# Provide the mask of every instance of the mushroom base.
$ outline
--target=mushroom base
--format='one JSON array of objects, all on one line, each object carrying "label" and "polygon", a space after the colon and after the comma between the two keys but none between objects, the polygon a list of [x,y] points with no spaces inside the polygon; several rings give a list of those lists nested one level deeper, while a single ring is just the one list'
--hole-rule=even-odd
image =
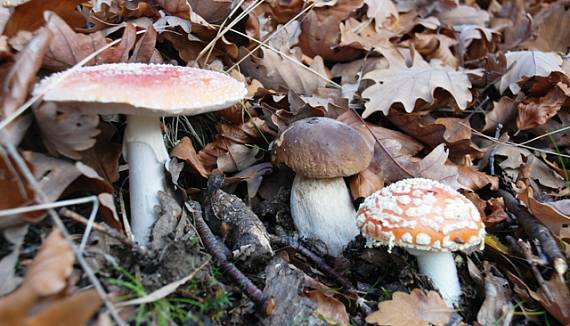
[{"label": "mushroom base", "polygon": [[300,235],[304,237],[318,239],[325,243],[330,254],[334,256],[340,256],[345,246],[359,234],[359,230],[356,225],[356,212],[352,203],[350,194],[343,178],[319,179],[306,178],[297,174],[294,180],[290,198],[291,204],[291,214],[296,227]]},{"label": "mushroom base", "polygon": [[416,257],[420,272],[430,278],[435,288],[438,289],[442,297],[449,307],[453,307],[458,305],[462,293],[452,252],[433,252],[406,248],[408,252]]},{"label": "mushroom base", "polygon": [[131,225],[135,240],[141,245],[146,245],[149,240],[151,227],[157,218],[153,207],[159,204],[158,191],[165,191],[165,182],[164,165],[168,156],[162,135],[160,119],[156,117],[132,116],[127,117],[128,121],[125,139],[127,150],[127,157],[129,168],[129,182]]}]

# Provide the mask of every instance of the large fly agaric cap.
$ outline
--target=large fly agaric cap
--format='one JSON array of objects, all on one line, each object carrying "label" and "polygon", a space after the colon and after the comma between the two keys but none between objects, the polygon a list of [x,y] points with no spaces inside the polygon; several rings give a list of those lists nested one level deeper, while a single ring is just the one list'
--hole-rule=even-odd
[{"label": "large fly agaric cap", "polygon": [[[77,108],[85,108],[85,103],[98,103],[98,106],[89,106],[90,112],[103,113],[143,114],[160,116],[179,115],[193,115],[225,108],[238,102],[246,95],[247,91],[244,84],[222,73],[201,69],[180,66],[156,64],[128,63],[119,63],[85,67],[52,75],[41,82],[33,93],[37,94],[45,92],[44,100],[49,101],[83,103]],[[109,104],[101,106],[101,102]]]},{"label": "large fly agaric cap", "polygon": [[445,251],[465,250],[475,246],[483,246],[485,233],[484,225],[477,209],[472,202],[453,189],[436,181],[420,178],[411,178],[394,183],[369,196],[359,208],[357,219],[357,224],[363,235],[373,241],[377,245],[388,245],[389,249],[396,245],[402,247],[422,250]]},{"label": "large fly agaric cap", "polygon": [[351,127],[339,121],[330,118],[318,117],[313,117],[294,122],[280,135],[273,145],[272,156],[273,163],[283,163],[288,166],[296,173],[309,178],[333,178],[353,175],[367,168],[372,158],[372,152],[358,132]]}]

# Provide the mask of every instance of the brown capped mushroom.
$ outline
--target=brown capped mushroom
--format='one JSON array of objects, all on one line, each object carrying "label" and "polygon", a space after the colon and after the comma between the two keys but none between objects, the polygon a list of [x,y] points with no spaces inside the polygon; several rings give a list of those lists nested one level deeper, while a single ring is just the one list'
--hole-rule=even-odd
[{"label": "brown capped mushroom", "polygon": [[221,73],[200,69],[178,66],[135,63],[120,63],[78,68],[72,71],[55,74],[42,81],[35,90],[34,94],[45,93],[44,100],[72,104],[89,113],[106,114],[124,114],[128,115],[125,139],[129,164],[129,183],[131,218],[133,233],[140,244],[145,245],[148,241],[151,225],[155,222],[154,206],[159,204],[157,191],[164,190],[164,165],[169,157],[162,137],[160,116],[192,115],[219,110],[239,102],[246,94],[246,88],[241,82]]},{"label": "brown capped mushroom", "polygon": [[334,119],[318,117],[314,117],[294,122],[284,131],[273,144],[272,159],[275,163],[282,163],[288,166],[296,173],[291,192],[291,214],[296,227],[301,236],[319,239],[325,243],[331,255],[339,256],[344,248],[358,233],[355,223],[356,212],[353,206],[350,194],[343,177],[355,174],[367,168],[372,158],[372,153],[358,132],[351,127]]},{"label": "brown capped mushroom", "polygon": [[461,290],[452,251],[465,250],[484,246],[485,226],[475,205],[461,194],[453,189],[436,181],[422,178],[412,178],[399,181],[374,193],[365,199],[358,210],[357,225],[372,246],[387,245],[390,251],[394,246],[403,247],[417,258],[420,272],[430,277],[433,283],[449,306],[454,306],[459,302]]}]

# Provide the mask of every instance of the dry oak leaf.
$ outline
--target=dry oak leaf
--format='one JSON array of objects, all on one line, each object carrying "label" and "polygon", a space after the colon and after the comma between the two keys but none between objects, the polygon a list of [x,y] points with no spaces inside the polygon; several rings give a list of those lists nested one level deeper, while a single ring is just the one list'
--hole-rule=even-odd
[{"label": "dry oak leaf", "polygon": [[316,313],[322,317],[326,321],[328,325],[349,325],[350,322],[348,313],[347,313],[345,305],[340,301],[334,297],[326,294],[322,291],[318,290],[307,291],[306,296],[310,299],[317,304],[317,308]]},{"label": "dry oak leaf", "polygon": [[36,80],[36,75],[40,68],[45,54],[48,49],[49,43],[51,39],[51,34],[48,30],[44,28],[31,39],[23,50],[19,52],[13,65],[3,80],[3,86],[0,92],[1,95],[0,100],[1,106],[0,113],[0,117],[4,117],[9,115],[18,109],[26,100],[33,85]]},{"label": "dry oak leaf", "polygon": [[517,127],[521,130],[535,128],[546,123],[548,120],[556,115],[570,96],[570,90],[566,84],[559,81],[546,95],[537,98],[531,97],[527,97],[521,102],[517,104]]},{"label": "dry oak leaf", "polygon": [[311,57],[319,56],[326,60],[337,61],[349,61],[356,58],[361,53],[353,48],[340,46],[341,37],[340,33],[339,24],[343,22],[362,6],[362,0],[339,0],[332,6],[327,6],[313,9],[306,14],[301,24],[301,32],[298,45],[303,51],[303,53]]},{"label": "dry oak leaf", "polygon": [[399,14],[398,9],[394,3],[390,0],[364,0],[364,2],[368,7],[367,12],[367,16],[375,21],[375,28],[378,33],[381,30],[385,22],[392,17],[395,19],[399,19]]},{"label": "dry oak leaf", "polygon": [[78,151],[84,151],[94,146],[96,142],[95,137],[101,132],[97,128],[99,121],[99,116],[95,114],[87,114],[76,108],[59,106],[52,102],[46,102],[33,110],[36,121],[39,127],[42,141],[50,153],[54,156],[60,154],[69,158],[77,160],[81,159],[81,155]]},{"label": "dry oak leaf", "polygon": [[522,45],[526,48],[534,50],[559,52],[560,53],[565,53],[570,45],[570,10],[565,10],[563,4],[553,4],[553,5],[545,7],[537,14],[533,17],[534,19],[533,25],[537,26],[538,30],[534,39],[526,42]]},{"label": "dry oak leaf", "polygon": [[[44,59],[43,67],[49,70],[56,71],[64,70],[76,64],[94,52],[107,45],[107,41],[101,32],[97,32],[90,34],[83,34],[74,32],[72,28],[66,24],[64,20],[52,12],[48,11],[44,13],[44,18],[47,22],[46,26],[53,33],[52,41]],[[100,54],[87,64],[102,63],[102,56]]]},{"label": "dry oak leaf", "polygon": [[184,161],[191,166],[194,171],[199,173],[202,177],[206,178],[209,176],[210,172],[204,165],[200,159],[189,137],[185,137],[171,150],[171,156],[172,156]]},{"label": "dry oak leaf", "polygon": [[535,51],[513,51],[505,54],[508,70],[501,78],[497,85],[497,86],[502,94],[508,87],[513,94],[518,94],[521,88],[517,83],[524,77],[541,76],[545,77],[550,75],[553,71],[562,71],[560,67],[562,63],[562,58],[558,55],[554,53]]},{"label": "dry oak leaf", "polygon": [[452,9],[442,8],[438,14],[437,12],[437,18],[444,24],[452,26],[464,24],[470,24],[480,26],[486,26],[487,22],[491,19],[488,11],[466,5],[459,5]]},{"label": "dry oak leaf", "polygon": [[4,34],[10,37],[15,35],[20,31],[33,31],[45,24],[43,17],[44,11],[53,11],[58,15],[68,24],[73,27],[83,27],[85,20],[82,14],[76,10],[76,6],[87,1],[84,0],[32,0],[20,5],[15,8],[6,25],[4,30]]},{"label": "dry oak leaf", "polygon": [[[278,53],[262,48],[263,57],[259,57],[251,55],[239,65],[243,73],[251,77],[260,81],[266,88],[278,91],[283,91],[290,90],[298,94],[307,95],[312,95],[318,88],[326,86],[327,81],[321,77],[327,75],[326,69],[323,60],[320,56],[315,56],[309,67],[305,66],[301,61],[302,54],[300,48],[295,48],[288,50],[281,50],[286,57]],[[244,48],[240,48],[240,59],[250,53]],[[317,72],[320,76],[316,74],[313,72]]]},{"label": "dry oak leaf", "polygon": [[493,109],[485,114],[485,124],[482,130],[483,132],[495,130],[498,124],[505,125],[516,117],[516,111],[513,105],[514,100],[507,96],[503,96],[498,102],[493,102]]},{"label": "dry oak leaf", "polygon": [[387,115],[393,103],[401,103],[407,113],[412,112],[418,99],[431,104],[434,100],[434,93],[437,88],[442,88],[451,94],[460,109],[464,110],[472,99],[472,95],[470,91],[471,84],[466,71],[458,71],[442,65],[439,60],[432,60],[429,64],[425,61],[416,59],[415,63],[411,67],[399,66],[392,66],[388,69],[376,70],[367,73],[363,78],[373,80],[377,83],[363,91],[362,96],[371,100],[365,104],[366,109],[363,113],[364,119],[376,111],[380,111]]},{"label": "dry oak leaf", "polygon": [[562,229],[565,224],[570,224],[570,199],[565,199],[549,202],[541,202],[534,198],[531,187],[530,187],[517,195],[518,199],[525,203],[529,210],[534,216],[548,227],[555,235],[559,235]]},{"label": "dry oak leaf", "polygon": [[450,318],[452,311],[446,304],[437,292],[433,291],[426,293],[420,289],[414,289],[410,294],[399,292],[395,292],[391,300],[381,302],[378,304],[379,310],[369,314],[366,318],[366,323],[381,325],[404,326],[446,325]]},{"label": "dry oak leaf", "polygon": [[35,305],[40,298],[57,294],[63,291],[68,284],[68,280],[73,270],[74,254],[69,242],[63,238],[58,229],[53,229],[42,245],[40,250],[27,270],[23,283],[17,290],[0,300],[0,325],[23,325],[27,326],[40,325],[62,325],[72,320],[78,324],[84,324],[98,308],[101,304],[101,300],[95,290],[87,291],[42,307],[39,311]]}]

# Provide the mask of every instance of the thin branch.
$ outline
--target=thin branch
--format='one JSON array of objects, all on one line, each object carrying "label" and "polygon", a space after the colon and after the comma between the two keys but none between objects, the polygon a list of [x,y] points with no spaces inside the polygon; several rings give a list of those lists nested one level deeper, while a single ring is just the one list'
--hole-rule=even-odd
[{"label": "thin branch", "polygon": [[226,253],[228,250],[224,245],[220,243],[210,229],[203,217],[202,213],[202,209],[199,203],[195,201],[188,201],[185,205],[188,210],[193,214],[197,230],[206,248],[212,256],[217,265],[236,281],[239,287],[257,306],[261,308],[261,312],[267,315],[271,315],[275,304],[273,299],[266,297],[264,293],[248,278],[231,262],[229,261]]},{"label": "thin branch", "polygon": [[524,230],[527,235],[532,239],[537,239],[542,246],[544,252],[552,262],[557,273],[562,276],[567,270],[567,266],[564,255],[561,252],[557,242],[547,227],[539,221],[524,207],[518,203],[517,199],[510,193],[502,189],[498,192],[503,198],[507,209],[517,217],[517,220]]}]

